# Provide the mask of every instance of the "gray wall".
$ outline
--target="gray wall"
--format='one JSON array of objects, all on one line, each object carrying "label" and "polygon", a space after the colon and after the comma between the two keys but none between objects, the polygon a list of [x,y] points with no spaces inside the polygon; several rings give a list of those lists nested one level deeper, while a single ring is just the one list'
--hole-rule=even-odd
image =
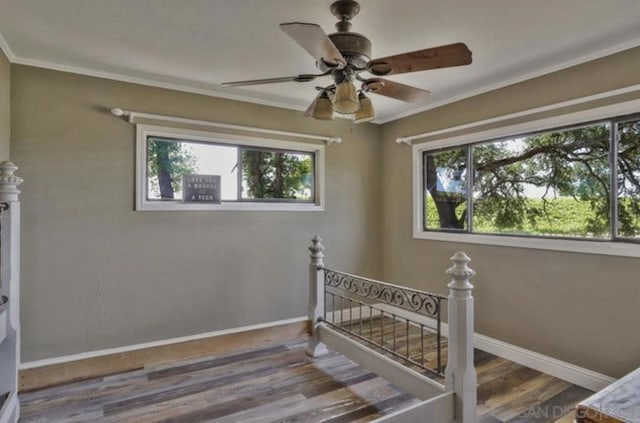
[{"label": "gray wall", "polygon": [[0,50],[0,161],[9,159],[10,141],[10,91],[10,75],[11,66],[1,48]]},{"label": "gray wall", "polygon": [[[394,143],[395,138],[459,125],[640,83],[640,47],[616,55],[451,104],[385,125],[383,149],[384,195],[383,200],[384,278],[443,293],[445,278],[442,270],[448,266],[447,258],[458,250],[465,250],[473,260],[472,267],[477,270],[476,287],[476,331],[519,346],[613,376],[619,376],[637,367],[640,350],[640,339],[637,335],[640,318],[640,259],[455,243],[412,239],[412,209],[411,148]],[[640,93],[632,93],[624,99],[640,98]]]},{"label": "gray wall", "polygon": [[[328,260],[341,268],[374,276],[380,273],[380,238],[374,229],[380,226],[379,200],[381,179],[380,128],[371,124],[354,126],[343,119],[328,123],[306,119],[298,112],[34,68],[14,65],[12,75],[12,155],[25,181],[23,185],[22,361],[28,361],[306,315],[308,292],[307,278],[308,248],[311,236],[318,233],[326,240]],[[106,108],[115,106],[154,113],[261,127],[343,137],[344,143],[326,148],[326,212],[134,212],[134,126],[109,114]]]}]

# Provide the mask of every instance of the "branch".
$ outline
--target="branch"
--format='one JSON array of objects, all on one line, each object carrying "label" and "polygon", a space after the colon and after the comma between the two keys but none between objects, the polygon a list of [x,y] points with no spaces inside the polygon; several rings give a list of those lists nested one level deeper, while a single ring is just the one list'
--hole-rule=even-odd
[{"label": "branch", "polygon": [[582,148],[593,146],[595,143],[606,142],[609,140],[581,140],[569,144],[559,145],[560,144],[535,147],[522,153],[522,154],[482,164],[476,166],[476,171],[490,171],[531,158],[539,154],[555,152],[563,152],[570,153]]},{"label": "branch", "polygon": [[629,161],[625,158],[620,158],[620,161],[623,165],[625,169],[623,176],[631,182],[636,188],[636,189],[640,191],[640,182],[636,177],[634,173],[634,169],[637,169],[637,167],[629,163]]}]

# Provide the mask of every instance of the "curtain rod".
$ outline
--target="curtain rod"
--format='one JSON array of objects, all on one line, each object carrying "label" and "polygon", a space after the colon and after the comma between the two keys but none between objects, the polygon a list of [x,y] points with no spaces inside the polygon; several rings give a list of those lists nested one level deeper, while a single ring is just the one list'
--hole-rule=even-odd
[{"label": "curtain rod", "polygon": [[117,107],[110,110],[111,114],[117,117],[126,117],[129,123],[134,123],[135,117],[140,118],[190,124],[220,128],[225,129],[239,130],[253,132],[275,135],[289,136],[308,139],[324,141],[328,145],[335,143],[342,143],[342,137],[337,137],[325,136],[285,131],[275,130],[253,127],[206,121],[191,119],[162,115],[145,113],[126,110]]}]

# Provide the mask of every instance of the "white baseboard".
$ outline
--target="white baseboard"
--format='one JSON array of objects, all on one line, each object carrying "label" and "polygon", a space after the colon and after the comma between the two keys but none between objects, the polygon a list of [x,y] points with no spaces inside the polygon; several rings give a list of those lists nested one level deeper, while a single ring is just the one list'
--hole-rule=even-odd
[{"label": "white baseboard", "polygon": [[51,358],[28,362],[21,363],[20,370],[24,370],[58,364],[76,361],[115,354],[123,353],[150,348],[191,341],[248,331],[273,327],[306,321],[308,317],[304,316],[295,318],[264,323],[239,327],[204,333],[181,337],[173,338],[150,342],[119,347],[99,350]]},{"label": "white baseboard", "polygon": [[[563,361],[480,334],[474,333],[474,347],[481,350],[541,372],[566,381],[589,390],[596,391],[603,389],[612,383],[616,381],[616,379],[606,375]],[[435,328],[435,319],[421,317],[430,328]],[[442,323],[442,334],[448,337],[448,323]]]},{"label": "white baseboard", "polygon": [[529,350],[483,335],[475,333],[474,336],[474,346],[479,349],[558,378],[567,381],[584,388],[594,391],[599,391],[616,381],[616,379],[606,375],[599,373]]}]

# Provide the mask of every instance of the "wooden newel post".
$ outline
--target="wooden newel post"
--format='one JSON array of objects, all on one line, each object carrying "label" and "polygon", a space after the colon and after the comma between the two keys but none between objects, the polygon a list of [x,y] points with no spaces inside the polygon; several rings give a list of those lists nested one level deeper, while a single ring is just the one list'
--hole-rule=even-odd
[{"label": "wooden newel post", "polygon": [[18,185],[22,184],[22,179],[13,174],[18,168],[10,161],[0,162],[0,203],[2,207],[2,217],[0,259],[1,276],[0,283],[0,395],[7,393],[10,395],[3,401],[0,400],[0,422],[16,423],[19,418],[19,403],[17,394],[18,386],[18,369],[20,361],[20,313],[19,309],[20,301],[19,291],[20,273],[20,206]]},{"label": "wooden newel post", "polygon": [[449,329],[448,346],[448,360],[445,372],[445,383],[447,390],[455,391],[455,421],[459,423],[471,423],[477,421],[476,405],[477,393],[477,378],[474,363],[474,349],[473,345],[474,325],[474,306],[472,294],[473,286],[468,280],[476,273],[466,265],[471,261],[469,257],[463,252],[457,252],[451,259],[454,264],[447,270],[447,274],[451,276],[451,281],[448,285],[450,292],[448,299],[448,325]]},{"label": "wooden newel post", "polygon": [[324,316],[324,260],[323,262],[325,248],[322,244],[322,240],[319,236],[314,236],[310,247],[308,248],[310,252],[309,277],[309,296],[308,317],[311,323],[311,332],[307,350],[307,354],[313,357],[317,357],[328,352],[327,348],[319,342],[318,332],[315,327],[316,323]]}]

